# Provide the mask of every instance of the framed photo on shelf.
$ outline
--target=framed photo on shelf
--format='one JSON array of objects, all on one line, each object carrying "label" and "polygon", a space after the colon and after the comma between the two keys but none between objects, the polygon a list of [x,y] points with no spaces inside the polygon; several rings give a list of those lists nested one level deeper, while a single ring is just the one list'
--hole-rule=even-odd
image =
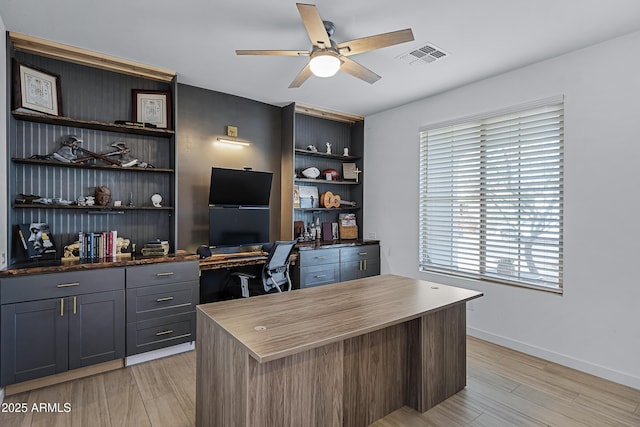
[{"label": "framed photo on shelf", "polygon": [[159,128],[171,129],[171,95],[169,91],[151,90],[144,90],[132,89],[132,117],[133,121],[152,124]]},{"label": "framed photo on shelf", "polygon": [[56,116],[62,115],[62,108],[59,76],[37,68],[15,61],[15,74],[17,81],[17,108],[35,111]]}]

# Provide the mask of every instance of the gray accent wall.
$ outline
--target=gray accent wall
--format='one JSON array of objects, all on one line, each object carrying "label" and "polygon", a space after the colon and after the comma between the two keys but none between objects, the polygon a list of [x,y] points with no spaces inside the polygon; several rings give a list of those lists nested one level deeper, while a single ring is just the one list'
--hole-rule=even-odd
[{"label": "gray accent wall", "polygon": [[[239,169],[246,167],[261,171],[274,172],[270,202],[271,210],[270,240],[276,240],[280,237],[281,173],[281,150],[282,108],[252,100],[183,84],[178,84],[178,117],[179,125],[177,139],[177,174],[178,198],[177,202],[178,224],[177,248],[194,252],[200,244],[208,244],[208,197],[211,167],[219,167]],[[223,145],[216,142],[216,138],[226,135],[226,126],[234,126],[238,128],[238,138],[252,142],[250,146],[238,148]]]}]

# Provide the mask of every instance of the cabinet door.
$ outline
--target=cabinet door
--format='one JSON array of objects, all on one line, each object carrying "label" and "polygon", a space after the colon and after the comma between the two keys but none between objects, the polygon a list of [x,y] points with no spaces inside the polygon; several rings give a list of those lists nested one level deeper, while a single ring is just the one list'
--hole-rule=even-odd
[{"label": "cabinet door", "polygon": [[125,321],[124,290],[119,291],[103,292],[69,297],[69,369],[73,369],[125,357]]},{"label": "cabinet door", "polygon": [[68,367],[68,322],[69,316],[68,297],[2,305],[1,309],[1,386],[5,385],[25,381],[66,371]]},{"label": "cabinet door", "polygon": [[341,273],[341,281],[345,281],[372,276],[380,274],[379,245],[372,245],[374,244],[340,249]]},{"label": "cabinet door", "polygon": [[340,280],[341,282],[357,279],[361,277],[361,270],[360,272],[362,261],[348,261],[346,262],[341,262],[340,267]]},{"label": "cabinet door", "polygon": [[373,259],[368,259],[364,260],[364,263],[359,277],[366,277],[378,275],[380,274],[380,263],[379,259]]}]

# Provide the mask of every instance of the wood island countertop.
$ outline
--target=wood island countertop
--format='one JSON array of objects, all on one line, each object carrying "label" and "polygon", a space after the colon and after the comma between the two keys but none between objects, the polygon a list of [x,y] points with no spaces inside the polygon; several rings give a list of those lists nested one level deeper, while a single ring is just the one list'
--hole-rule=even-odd
[{"label": "wood island countertop", "polygon": [[395,275],[381,275],[367,278],[281,293],[205,304],[197,307],[198,311],[214,322],[231,336],[258,362],[263,363],[391,326],[480,297],[481,292],[443,285]]}]

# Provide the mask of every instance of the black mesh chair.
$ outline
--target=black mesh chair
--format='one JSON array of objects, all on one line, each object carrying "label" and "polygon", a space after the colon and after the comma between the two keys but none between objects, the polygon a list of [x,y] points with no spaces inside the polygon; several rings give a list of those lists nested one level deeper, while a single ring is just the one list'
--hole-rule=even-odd
[{"label": "black mesh chair", "polygon": [[261,273],[260,283],[256,285],[257,280],[257,276],[253,274],[245,272],[237,272],[232,274],[239,277],[242,291],[242,297],[248,297],[251,295],[286,291],[290,291],[292,286],[289,271],[290,256],[297,242],[298,241],[276,241],[271,250]]}]

